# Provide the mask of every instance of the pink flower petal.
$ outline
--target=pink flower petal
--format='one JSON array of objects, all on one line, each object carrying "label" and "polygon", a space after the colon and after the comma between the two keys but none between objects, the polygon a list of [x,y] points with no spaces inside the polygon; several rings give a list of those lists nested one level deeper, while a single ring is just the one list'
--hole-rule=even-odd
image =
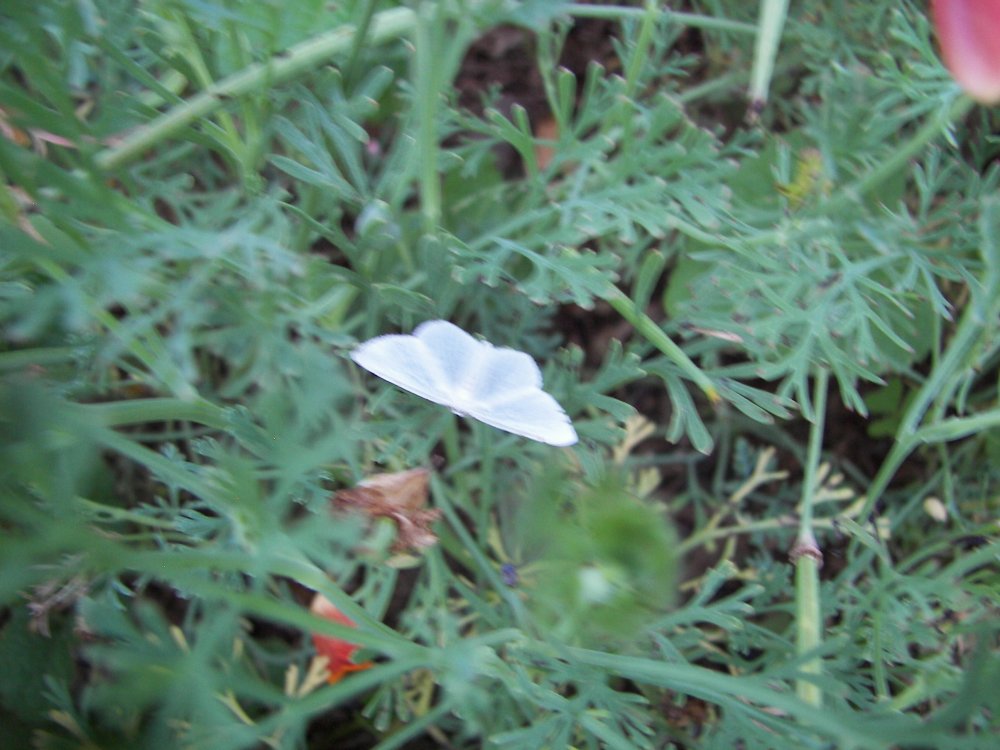
[{"label": "pink flower petal", "polygon": [[991,104],[1000,102],[1000,0],[932,0],[932,14],[945,64],[959,85],[971,96],[982,103]]}]

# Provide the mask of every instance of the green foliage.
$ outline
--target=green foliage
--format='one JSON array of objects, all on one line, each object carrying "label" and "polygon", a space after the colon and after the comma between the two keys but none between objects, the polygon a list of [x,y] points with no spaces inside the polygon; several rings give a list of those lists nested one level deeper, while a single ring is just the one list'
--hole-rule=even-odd
[{"label": "green foliage", "polygon": [[620,645],[632,643],[641,627],[672,604],[676,589],[677,537],[661,511],[635,500],[617,477],[604,477],[592,488],[581,492],[575,487],[574,497],[565,499],[557,495],[524,509],[525,545],[539,550],[538,559],[532,562],[531,575],[537,584],[529,594],[529,606],[537,611],[541,621],[563,642],[608,642]]},{"label": "green foliage", "polygon": [[[15,747],[404,747],[427,738],[449,747],[990,747],[1000,726],[998,628],[1000,480],[1000,213],[994,112],[971,110],[939,62],[921,3],[791,2],[781,31],[751,3],[699,0],[689,14],[642,5],[494,0],[299,2],[8,2],[0,12],[0,657],[0,745]],[[359,372],[345,355],[358,341],[444,317],[493,342],[530,352],[579,431],[580,444],[562,451],[470,422]],[[438,545],[394,555],[384,523],[331,510],[330,495],[376,473],[434,466],[430,489]],[[514,91],[469,90],[461,74],[473,44],[492,33],[536,55],[538,106],[510,105]],[[309,633],[349,639],[374,666],[327,685]],[[756,25],[770,23],[768,103],[751,122],[744,118]],[[602,57],[572,71],[558,62],[576,42],[571,27],[602,17],[615,37]],[[312,592],[320,592],[356,624],[352,628],[309,613]]]}]

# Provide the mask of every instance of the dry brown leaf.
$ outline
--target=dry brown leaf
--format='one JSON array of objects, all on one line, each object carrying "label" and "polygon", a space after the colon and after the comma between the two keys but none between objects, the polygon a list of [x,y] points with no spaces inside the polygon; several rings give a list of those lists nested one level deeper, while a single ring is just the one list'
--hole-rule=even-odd
[{"label": "dry brown leaf", "polygon": [[439,539],[429,526],[440,517],[440,510],[426,508],[428,494],[429,470],[424,467],[406,471],[373,475],[352,488],[339,491],[334,495],[333,503],[336,510],[361,512],[373,518],[387,518],[392,520],[398,529],[392,550],[397,553],[407,550],[417,551],[435,545]]}]

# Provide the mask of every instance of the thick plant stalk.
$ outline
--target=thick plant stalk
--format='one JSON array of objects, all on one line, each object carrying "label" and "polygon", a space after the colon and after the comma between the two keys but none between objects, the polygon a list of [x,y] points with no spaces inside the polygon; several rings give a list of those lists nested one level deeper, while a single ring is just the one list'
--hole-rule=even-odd
[{"label": "thick plant stalk", "polygon": [[758,25],[750,87],[748,94],[752,113],[760,113],[767,101],[769,88],[788,9],[788,0],[762,0]]},{"label": "thick plant stalk", "polygon": [[[814,400],[816,417],[811,427],[806,466],[802,489],[800,532],[791,553],[791,557],[796,569],[796,633],[797,653],[801,656],[813,653],[822,645],[822,612],[819,583],[819,569],[822,564],[822,553],[813,534],[813,501],[816,494],[816,480],[823,440],[826,396],[828,383],[828,372],[821,368],[815,377]],[[799,679],[796,685],[796,693],[803,702],[818,707],[822,707],[823,697],[821,688],[810,680]],[[814,655],[802,664],[801,669],[804,674],[817,675],[822,674],[822,660]]]},{"label": "thick plant stalk", "polygon": [[[819,568],[822,562],[822,555],[814,537],[810,534],[808,538],[800,537],[794,549],[796,574],[797,642],[797,652],[800,656],[812,652],[822,644],[822,630],[819,582]],[[822,705],[823,699],[822,688],[810,681],[801,678],[796,684],[796,693],[803,702],[818,707]],[[817,675],[822,674],[822,660],[814,656],[802,664],[801,669],[804,674]]]}]

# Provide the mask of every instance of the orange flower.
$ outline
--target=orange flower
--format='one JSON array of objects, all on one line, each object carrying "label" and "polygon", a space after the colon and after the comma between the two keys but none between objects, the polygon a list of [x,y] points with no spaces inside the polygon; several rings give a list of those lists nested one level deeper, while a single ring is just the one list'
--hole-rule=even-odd
[{"label": "orange flower", "polygon": [[972,97],[982,103],[989,104],[1000,102],[1000,0],[932,0],[932,14],[945,64],[959,85]]},{"label": "orange flower", "polygon": [[[361,646],[340,638],[313,633],[312,638],[318,655],[328,657],[328,682],[336,683],[347,674],[373,667],[373,662],[367,661],[359,664],[353,663],[352,656]],[[331,602],[320,594],[316,594],[309,608],[313,613],[337,623],[351,627],[356,627],[355,623],[345,615]]]}]

